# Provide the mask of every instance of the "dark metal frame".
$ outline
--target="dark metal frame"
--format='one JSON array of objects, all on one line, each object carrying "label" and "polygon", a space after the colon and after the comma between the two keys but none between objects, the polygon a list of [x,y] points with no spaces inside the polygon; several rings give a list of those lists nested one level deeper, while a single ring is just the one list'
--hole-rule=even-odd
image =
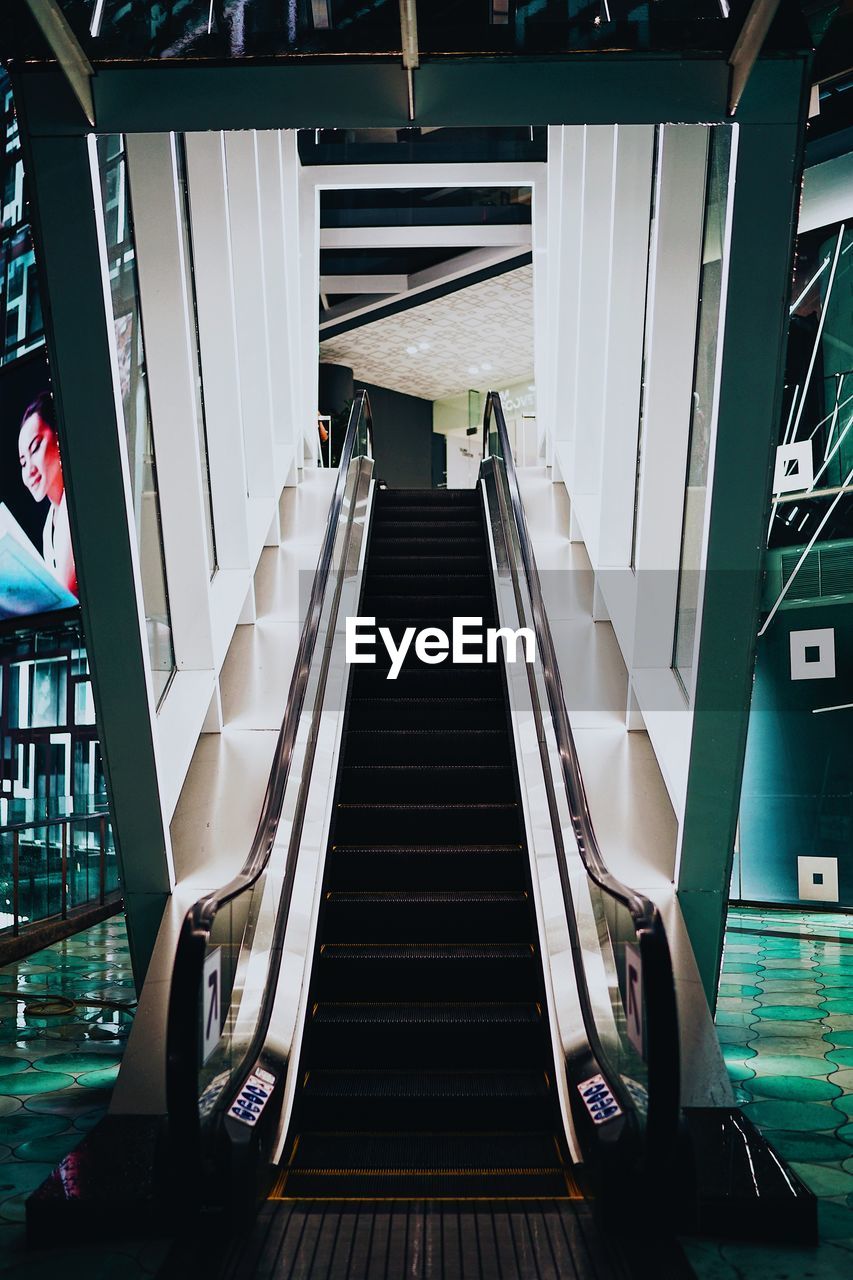
[{"label": "dark metal frame", "polygon": [[[729,292],[738,302],[724,334],[717,455],[710,517],[709,568],[701,628],[702,666],[697,682],[679,894],[709,1000],[714,998],[727,883],[747,725],[761,569],[762,526],[766,528],[792,245],[808,97],[811,47],[791,0],[785,0],[771,36],[775,43],[754,62],[734,119],[740,127]],[[432,56],[419,58],[415,120],[410,122],[407,76],[397,53],[136,63],[99,62],[92,83],[96,131],[118,133],[228,129],[376,127],[580,124],[729,123],[733,71],[729,60],[738,30],[730,24],[731,47],[717,52],[618,52]],[[11,67],[35,212],[33,220],[69,487],[70,515],[81,571],[81,594],[119,842],[142,852],[164,847],[147,699],[141,680],[137,613],[117,481],[115,419],[86,149],[89,122],[60,68],[39,59]],[[135,962],[140,979],[168,890],[165,854],[139,874],[123,850],[122,867],[130,903],[146,899],[146,939]],[[98,502],[117,537],[106,555],[92,524]],[[111,662],[117,637],[124,662],[121,685]],[[754,334],[769,335],[760,350]]]}]

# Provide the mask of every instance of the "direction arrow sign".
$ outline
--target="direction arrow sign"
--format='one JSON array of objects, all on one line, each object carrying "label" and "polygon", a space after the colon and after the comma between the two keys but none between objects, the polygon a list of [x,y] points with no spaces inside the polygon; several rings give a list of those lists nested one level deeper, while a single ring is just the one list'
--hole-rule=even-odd
[{"label": "direction arrow sign", "polygon": [[643,1020],[643,992],[641,960],[638,948],[631,944],[625,944],[625,1007],[628,1038],[641,1057],[644,1057]]},{"label": "direction arrow sign", "polygon": [[221,979],[221,949],[217,948],[205,956],[203,974],[203,991],[202,1062],[206,1063],[219,1043],[223,1021]]}]

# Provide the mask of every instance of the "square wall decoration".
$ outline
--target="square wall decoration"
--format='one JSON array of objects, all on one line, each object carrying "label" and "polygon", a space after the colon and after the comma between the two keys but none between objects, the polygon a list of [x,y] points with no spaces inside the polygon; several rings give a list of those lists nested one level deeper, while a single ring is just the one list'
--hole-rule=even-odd
[{"label": "square wall decoration", "polygon": [[798,870],[798,895],[801,900],[836,902],[839,900],[838,874],[838,859],[834,857],[810,856],[802,856],[797,858]]},{"label": "square wall decoration", "polygon": [[792,492],[800,492],[812,486],[814,474],[812,440],[808,440],[781,445],[777,448],[774,471],[773,492],[776,496]]},{"label": "square wall decoration", "polygon": [[833,627],[812,630],[792,631],[790,635],[791,680],[834,679],[836,674],[835,647],[835,635]]}]

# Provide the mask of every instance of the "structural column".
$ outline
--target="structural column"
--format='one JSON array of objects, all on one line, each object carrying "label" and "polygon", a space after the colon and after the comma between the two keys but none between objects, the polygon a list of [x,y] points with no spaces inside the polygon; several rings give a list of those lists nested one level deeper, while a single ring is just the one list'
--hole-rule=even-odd
[{"label": "structural column", "polygon": [[556,366],[554,410],[554,437],[558,445],[559,468],[567,485],[571,485],[570,449],[559,449],[559,443],[572,441],[575,425],[575,401],[577,366],[577,348],[580,322],[579,307],[580,257],[582,233],[582,205],[586,127],[573,125],[563,127],[563,151],[560,200],[561,216],[559,231],[560,243],[560,263],[555,336]]},{"label": "structural column", "polygon": [[290,397],[291,372],[290,364],[285,253],[283,191],[279,133],[275,131],[262,131],[257,134],[258,166],[265,277],[265,293],[270,355],[271,388],[277,480],[283,484],[284,474],[289,468],[292,450],[292,407]]},{"label": "structural column", "polygon": [[[610,297],[610,259],[613,198],[615,125],[587,126],[583,189],[583,251],[579,254],[580,270],[578,301],[580,320],[577,338],[577,364],[575,402],[576,423],[574,450],[572,496],[583,527],[584,537],[593,563],[597,562],[598,520],[598,485],[600,481],[608,317]],[[581,495],[592,500],[582,504]]]},{"label": "structural column", "polygon": [[203,382],[205,388],[211,485],[220,569],[248,569],[250,560],[247,514],[248,485],[246,467],[240,373],[223,133],[210,132],[185,135],[190,200]]},{"label": "structural column", "polygon": [[256,134],[252,131],[236,131],[225,134],[228,202],[230,218],[238,344],[246,464],[250,499],[262,500],[265,509],[274,495],[274,415],[271,385],[265,273]]},{"label": "structural column", "polygon": [[737,131],[727,284],[719,312],[725,316],[720,369],[715,447],[708,471],[714,475],[706,543],[704,590],[698,622],[699,646],[686,807],[682,827],[678,882],[679,897],[709,1002],[715,999],[731,871],[753,675],[756,635],[774,456],[780,420],[793,238],[798,200],[803,132],[800,119],[781,124],[741,125]]},{"label": "structural column", "polygon": [[[41,278],[70,520],[78,571],[81,605],[137,986],[142,983],[172,880],[168,836],[162,820],[153,731],[155,708],[147,648],[139,562],[132,509],[115,336],[111,307],[94,137],[77,136],[35,136],[23,128],[33,212],[37,258]],[[17,106],[26,119],[29,96],[40,91],[40,78],[20,79],[15,87]]]},{"label": "structural column", "polygon": [[652,672],[649,700],[659,709],[679,709],[686,706],[671,669],[685,483],[691,416],[697,310],[701,263],[708,130],[691,126],[666,126],[659,154],[660,172],[646,324],[646,357],[638,502],[636,564],[638,573],[635,642],[632,664],[638,677]]},{"label": "structural column", "polygon": [[616,128],[610,273],[610,293],[604,378],[603,444],[599,490],[601,495],[598,560],[601,568],[630,567],[636,479],[636,465],[643,370],[643,354],[655,132],[654,126],[620,126]]},{"label": "structural column", "polygon": [[177,670],[212,670],[214,665],[209,610],[210,567],[206,534],[206,519],[199,441],[202,425],[198,420],[193,357],[191,353],[192,302],[187,293],[188,267],[184,255],[174,134],[129,134],[126,143],[143,323],[145,327],[146,366],[151,406],[152,430],[158,465],[158,485],[165,558],[168,570],[172,627]]},{"label": "structural column", "polygon": [[[300,237],[300,197],[298,135],[294,128],[279,132],[281,167],[283,226],[286,288],[286,307],[288,330],[289,370],[290,428],[293,445],[295,467],[302,467],[304,456],[302,413],[303,397],[302,387],[303,347],[306,337],[303,333],[303,317],[301,296]],[[286,482],[295,482],[295,473]]]}]

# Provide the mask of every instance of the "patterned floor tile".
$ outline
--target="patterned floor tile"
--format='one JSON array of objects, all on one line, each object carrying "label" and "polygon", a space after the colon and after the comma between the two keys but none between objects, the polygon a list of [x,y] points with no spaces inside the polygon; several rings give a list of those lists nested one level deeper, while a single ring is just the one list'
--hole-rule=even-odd
[{"label": "patterned floor tile", "polygon": [[[52,1251],[32,1252],[26,1249],[22,1229],[27,1196],[105,1113],[131,1022],[135,995],[123,919],[115,918],[0,970],[0,992],[12,993],[18,1000],[0,999],[0,1275],[30,1280],[58,1273],[59,1256]],[[62,1276],[130,1280],[154,1273],[135,1261],[140,1247],[123,1254],[124,1244],[92,1250],[62,1250],[61,1269]],[[40,1016],[39,1001],[61,994],[76,1003],[51,1016]]]},{"label": "patterned floor tile", "polygon": [[[821,1245],[817,1250],[779,1250],[754,1246],[692,1242],[686,1250],[701,1280],[792,1280],[796,1275],[815,1280],[837,1280],[853,1273],[853,1117],[853,917],[839,913],[801,913],[736,907],[729,912],[725,947],[726,967],[721,987],[724,998],[717,1020],[721,1047],[742,1109],[819,1198]],[[799,932],[802,940],[778,935]],[[743,987],[739,1002],[735,985]]]}]

